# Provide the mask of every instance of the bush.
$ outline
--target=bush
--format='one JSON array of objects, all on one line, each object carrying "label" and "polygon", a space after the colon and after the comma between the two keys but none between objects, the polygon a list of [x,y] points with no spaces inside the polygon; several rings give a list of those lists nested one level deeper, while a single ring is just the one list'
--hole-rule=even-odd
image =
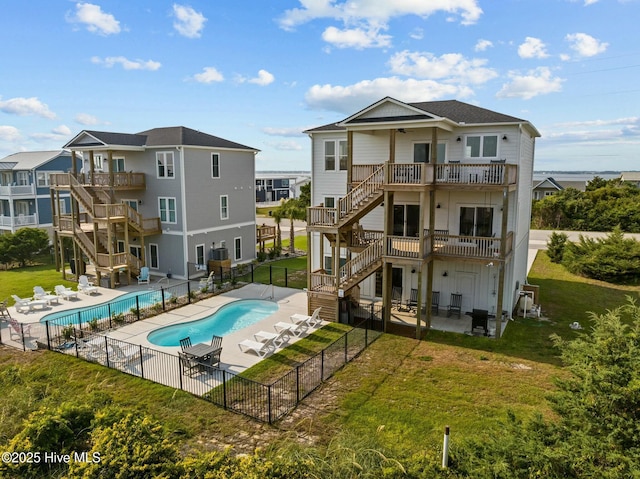
[{"label": "bush", "polygon": [[561,263],[563,258],[565,247],[568,240],[568,236],[564,233],[553,232],[550,237],[547,243],[547,254],[552,262],[557,263]]}]

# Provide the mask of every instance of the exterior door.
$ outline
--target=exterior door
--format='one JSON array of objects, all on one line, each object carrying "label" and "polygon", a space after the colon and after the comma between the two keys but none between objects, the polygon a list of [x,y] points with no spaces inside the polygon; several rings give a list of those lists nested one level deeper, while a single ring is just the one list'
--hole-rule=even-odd
[{"label": "exterior door", "polygon": [[462,315],[473,310],[475,302],[475,285],[476,273],[458,272],[456,275],[456,291],[462,294]]},{"label": "exterior door", "polygon": [[419,236],[419,221],[420,209],[419,205],[406,204],[408,205],[394,205],[394,212],[393,235],[398,236],[416,237]]},{"label": "exterior door", "polygon": [[489,207],[460,207],[460,216],[459,231],[461,236],[472,236],[491,237],[493,234],[493,208]]}]

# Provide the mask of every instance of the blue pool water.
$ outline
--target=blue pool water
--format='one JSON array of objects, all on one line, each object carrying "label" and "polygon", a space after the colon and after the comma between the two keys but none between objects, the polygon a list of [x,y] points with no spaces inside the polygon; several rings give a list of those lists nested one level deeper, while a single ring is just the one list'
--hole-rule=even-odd
[{"label": "blue pool water", "polygon": [[[41,318],[40,322],[44,323],[48,321],[52,324],[66,326],[65,325],[86,323],[94,318],[101,319],[107,318],[116,314],[125,314],[129,313],[131,309],[136,307],[136,296],[138,296],[138,304],[140,308],[144,308],[162,301],[162,293],[159,289],[155,291],[143,292],[138,291],[125,294],[107,302],[84,307],[75,308],[49,314]],[[167,301],[172,293],[164,292]]]},{"label": "blue pool water", "polygon": [[210,342],[213,335],[222,336],[249,326],[261,320],[277,311],[278,307],[276,303],[264,300],[239,300],[227,304],[221,307],[210,316],[197,320],[159,328],[149,333],[147,337],[148,341],[159,346],[179,346],[179,340],[186,337],[191,337],[191,343]]}]

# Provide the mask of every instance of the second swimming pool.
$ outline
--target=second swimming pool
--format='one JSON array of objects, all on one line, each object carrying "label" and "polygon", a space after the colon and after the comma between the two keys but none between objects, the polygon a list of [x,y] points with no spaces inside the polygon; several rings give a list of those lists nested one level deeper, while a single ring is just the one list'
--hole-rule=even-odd
[{"label": "second swimming pool", "polygon": [[237,300],[222,306],[215,312],[209,316],[198,320],[163,327],[150,332],[147,337],[148,341],[157,346],[179,346],[180,339],[190,337],[192,343],[210,342],[213,335],[223,336],[251,325],[269,316],[278,310],[278,305],[274,302],[263,300]]}]

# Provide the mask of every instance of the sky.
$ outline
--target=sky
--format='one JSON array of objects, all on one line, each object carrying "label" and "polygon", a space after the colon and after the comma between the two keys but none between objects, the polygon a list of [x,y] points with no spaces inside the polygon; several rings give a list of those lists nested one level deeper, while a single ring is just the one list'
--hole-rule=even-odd
[{"label": "sky", "polygon": [[455,99],[531,121],[543,136],[536,143],[535,170],[640,170],[640,17],[640,0],[195,0],[187,3],[155,0],[77,2],[64,0],[0,0],[0,158],[19,151],[58,149],[84,129],[134,133],[157,127],[182,125],[258,149],[256,170],[311,170],[310,138],[302,131],[343,119],[386,96],[407,102]]}]

